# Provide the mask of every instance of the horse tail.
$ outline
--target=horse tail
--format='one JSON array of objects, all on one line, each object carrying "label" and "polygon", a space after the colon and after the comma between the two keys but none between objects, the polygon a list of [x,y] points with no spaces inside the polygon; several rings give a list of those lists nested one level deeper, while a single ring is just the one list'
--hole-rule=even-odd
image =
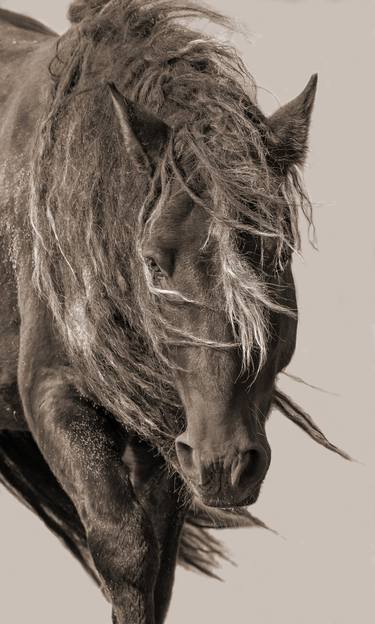
[{"label": "horse tail", "polygon": [[0,482],[27,507],[36,513],[50,530],[58,537],[99,586],[100,582],[87,546],[85,531],[73,504],[54,476],[40,452],[30,433],[26,432],[0,431]]}]

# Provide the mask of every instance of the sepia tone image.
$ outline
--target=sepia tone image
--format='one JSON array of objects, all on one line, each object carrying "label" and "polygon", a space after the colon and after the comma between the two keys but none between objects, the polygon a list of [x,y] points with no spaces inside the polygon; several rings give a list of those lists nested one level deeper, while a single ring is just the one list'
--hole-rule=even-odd
[{"label": "sepia tone image", "polygon": [[229,621],[263,624],[372,624],[375,619],[375,429],[373,387],[375,376],[375,223],[373,203],[375,0],[82,0],[2,0],[0,8],[0,621],[6,623],[223,624]]}]

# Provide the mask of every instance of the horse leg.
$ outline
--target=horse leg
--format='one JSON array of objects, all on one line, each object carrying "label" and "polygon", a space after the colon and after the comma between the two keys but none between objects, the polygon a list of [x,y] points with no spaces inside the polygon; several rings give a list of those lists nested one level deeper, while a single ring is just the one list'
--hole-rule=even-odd
[{"label": "horse leg", "polygon": [[158,576],[154,592],[155,620],[155,624],[161,624],[165,621],[171,598],[175,574],[180,536],[184,522],[185,514],[181,513],[170,514],[168,520],[164,526],[164,538],[161,548],[161,558]]},{"label": "horse leg", "polygon": [[182,486],[177,476],[171,478],[167,473],[164,461],[159,457],[155,458],[152,450],[145,444],[133,439],[128,442],[124,460],[128,467],[131,480],[136,497],[152,522],[161,552],[160,565],[154,593],[155,615],[155,624],[162,624],[165,620],[171,597],[174,580],[180,535],[184,522],[186,511],[185,506],[181,504],[179,495]]},{"label": "horse leg", "polygon": [[51,317],[25,281],[21,282],[19,302],[21,317],[20,349],[18,382],[25,416],[33,436],[52,471],[76,507],[86,531],[88,546],[107,593],[113,603],[113,621],[119,624],[154,624],[154,588],[159,567],[159,546],[150,522],[135,497],[122,460],[123,446],[118,426],[107,416],[96,410],[74,392],[72,371],[63,364],[59,347],[51,331]]}]

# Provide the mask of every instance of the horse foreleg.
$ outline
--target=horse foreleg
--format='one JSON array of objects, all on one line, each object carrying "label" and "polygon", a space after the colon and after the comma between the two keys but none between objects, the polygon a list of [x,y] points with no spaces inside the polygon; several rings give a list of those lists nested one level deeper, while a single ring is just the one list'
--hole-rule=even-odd
[{"label": "horse foreleg", "polygon": [[122,460],[123,446],[118,426],[73,392],[72,372],[63,365],[57,344],[50,330],[51,320],[47,312],[32,292],[23,289],[20,299],[21,331],[19,366],[19,389],[28,426],[52,471],[75,505],[86,531],[88,544],[92,557],[113,605],[113,618],[116,624],[154,624],[154,589],[159,568],[160,550],[151,522],[135,497]]},{"label": "horse foreleg", "polygon": [[155,615],[155,624],[162,624],[165,620],[171,597],[174,580],[180,535],[183,526],[186,510],[181,501],[180,493],[182,484],[177,476],[169,476],[163,458],[155,457],[153,451],[147,445],[132,438],[128,443],[124,458],[128,468],[135,494],[151,521],[157,538],[161,553],[159,571],[154,593]]},{"label": "horse foreleg", "polygon": [[165,620],[169,606],[173,588],[178,551],[180,536],[184,521],[184,514],[171,514],[165,524],[164,531],[164,539],[161,544],[161,558],[158,576],[154,593],[155,619],[155,624],[162,624]]}]

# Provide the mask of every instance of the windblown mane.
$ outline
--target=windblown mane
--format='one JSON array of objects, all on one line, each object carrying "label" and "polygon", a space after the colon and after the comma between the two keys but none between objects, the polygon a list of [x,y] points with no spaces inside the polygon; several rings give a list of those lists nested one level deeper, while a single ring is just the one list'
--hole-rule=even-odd
[{"label": "windblown mane", "polygon": [[[291,168],[287,178],[274,176],[268,150],[273,141],[268,124],[256,104],[255,83],[232,48],[186,26],[183,19],[197,16],[230,27],[229,20],[215,12],[181,0],[76,0],[68,10],[73,26],[58,40],[56,54],[50,66],[51,86],[47,110],[37,140],[31,183],[32,200],[30,218],[32,227],[35,283],[51,309],[70,361],[74,385],[82,381],[81,392],[114,414],[127,429],[138,434],[174,464],[174,440],[183,425],[181,404],[174,388],[172,371],[162,345],[169,340],[197,341],[195,336],[178,335],[159,314],[158,294],[150,286],[147,271],[139,250],[145,223],[155,209],[169,199],[175,180],[208,212],[211,222],[207,243],[215,246],[219,265],[217,284],[222,290],[228,316],[238,334],[234,336],[243,350],[244,366],[251,367],[251,350],[258,349],[260,364],[266,356],[267,312],[283,306],[268,286],[263,272],[271,256],[275,273],[281,268],[290,251],[299,247],[298,214],[301,209],[311,224],[310,204],[305,196],[297,168]],[[61,489],[55,492],[56,501],[49,498],[51,473],[45,469],[31,436],[14,448],[8,439],[8,453],[2,459],[2,474],[8,475],[7,482],[36,510],[91,572],[83,528]],[[124,94],[156,114],[174,129],[169,143],[151,184],[128,160],[106,85],[114,82]],[[245,510],[209,510],[197,505],[190,507],[180,543],[179,561],[212,575],[216,557],[225,556],[219,544],[205,529],[217,526],[265,526]],[[309,416],[282,392],[275,390],[274,405],[320,444],[349,458],[344,452],[329,443]],[[244,265],[237,240],[247,230],[258,245],[259,266]],[[32,456],[38,458],[35,481],[25,477]],[[201,188],[211,200],[202,203]],[[24,27],[43,28],[26,20]],[[205,343],[206,348],[219,348],[223,345]],[[48,488],[39,486],[47,478]]]},{"label": "windblown mane", "polygon": [[[285,254],[299,245],[298,214],[301,207],[309,218],[309,206],[296,168],[292,168],[287,178],[275,177],[269,157],[270,130],[256,103],[255,83],[233,49],[183,24],[186,17],[201,17],[229,27],[228,20],[216,12],[176,0],[93,0],[72,3],[69,14],[74,26],[61,38],[50,70],[52,78],[48,110],[39,134],[32,183],[31,219],[34,239],[35,282],[52,310],[69,355],[84,382],[81,391],[99,402],[131,429],[168,455],[181,425],[181,408],[163,346],[166,340],[196,340],[193,336],[176,336],[159,314],[156,293],[149,288],[145,267],[139,251],[145,220],[159,200],[168,199],[173,180],[178,180],[196,202],[201,203],[211,218],[210,237],[216,244],[221,270],[218,280],[237,339],[243,350],[245,367],[251,365],[250,352],[256,347],[262,360],[266,355],[267,310],[281,307],[267,287],[261,269],[263,259],[271,253],[276,271],[283,265]],[[115,82],[123,93],[167,122],[174,129],[168,147],[157,169],[152,187],[127,159],[108,92],[107,83]],[[260,267],[245,266],[238,248],[238,234],[248,230],[258,242],[261,260]],[[203,203],[198,190],[204,185],[210,200]]]}]

